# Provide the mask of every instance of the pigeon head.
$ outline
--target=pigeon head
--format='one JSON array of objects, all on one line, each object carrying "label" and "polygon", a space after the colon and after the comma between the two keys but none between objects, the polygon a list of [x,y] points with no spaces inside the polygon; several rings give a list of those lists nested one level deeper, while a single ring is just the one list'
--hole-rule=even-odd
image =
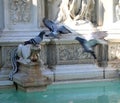
[{"label": "pigeon head", "polygon": [[43,36],[45,33],[45,31],[41,31],[38,36],[40,37],[44,37]]},{"label": "pigeon head", "polygon": [[43,22],[44,22],[48,19],[45,18],[43,18]]}]

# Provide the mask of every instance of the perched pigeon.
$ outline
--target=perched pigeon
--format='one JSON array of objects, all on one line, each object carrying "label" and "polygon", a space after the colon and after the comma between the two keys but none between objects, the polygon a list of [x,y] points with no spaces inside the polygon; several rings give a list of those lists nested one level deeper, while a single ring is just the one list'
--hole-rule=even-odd
[{"label": "perched pigeon", "polygon": [[45,36],[50,36],[56,38],[57,38],[57,37],[60,33],[64,34],[71,33],[70,29],[69,31],[65,26],[58,26],[57,24],[50,20],[46,18],[44,18],[43,21],[44,25],[50,30],[50,33],[47,35]]},{"label": "perched pigeon", "polygon": [[107,42],[103,40],[99,39],[92,39],[88,41],[87,40],[80,37],[76,37],[75,40],[79,41],[82,46],[84,50],[82,51],[85,52],[89,53],[94,57],[95,61],[97,59],[94,51],[93,48],[94,47],[99,44],[103,44],[107,45]]},{"label": "perched pigeon", "polygon": [[38,36],[36,36],[36,37],[24,42],[24,45],[30,44],[35,45],[41,44],[39,43],[43,40],[43,36],[45,33],[45,31],[41,31],[43,32],[40,32]]}]

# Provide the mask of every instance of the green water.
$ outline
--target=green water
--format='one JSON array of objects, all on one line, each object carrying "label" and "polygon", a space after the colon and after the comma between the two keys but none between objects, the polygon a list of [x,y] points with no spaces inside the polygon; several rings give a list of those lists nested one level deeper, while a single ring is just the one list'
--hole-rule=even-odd
[{"label": "green water", "polygon": [[91,82],[83,83],[65,84],[60,84],[52,85],[48,86],[47,90],[42,92],[36,92],[28,93],[20,91],[17,91],[13,89],[5,90],[0,90],[0,103],[120,103],[120,81],[105,81],[103,82]]}]

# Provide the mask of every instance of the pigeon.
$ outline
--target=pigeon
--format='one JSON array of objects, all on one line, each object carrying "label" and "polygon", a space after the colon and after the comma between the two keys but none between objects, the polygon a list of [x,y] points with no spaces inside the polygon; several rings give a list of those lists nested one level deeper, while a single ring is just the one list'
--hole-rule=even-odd
[{"label": "pigeon", "polygon": [[43,22],[46,27],[50,30],[50,33],[47,35],[45,36],[50,36],[56,38],[57,38],[59,34],[67,34],[72,32],[69,30],[64,26],[59,26],[51,20],[47,19],[48,18],[43,18]]},{"label": "pigeon", "polygon": [[37,37],[36,35],[36,37],[24,42],[24,45],[31,44],[35,46],[39,45],[42,40],[43,40],[43,36],[45,33],[45,31],[41,31]]},{"label": "pigeon", "polygon": [[93,47],[97,46],[95,45],[103,44],[107,45],[107,42],[105,40],[97,39],[90,39],[88,42],[86,39],[79,37],[75,37],[75,40],[80,41],[78,42],[82,45],[83,49],[83,53],[84,52],[90,53],[93,57],[96,62],[96,60],[97,58],[93,49]]},{"label": "pigeon", "polygon": [[55,23],[52,21],[46,18],[43,18],[43,22],[46,27],[51,31],[53,31],[51,32],[57,31],[57,27]]}]

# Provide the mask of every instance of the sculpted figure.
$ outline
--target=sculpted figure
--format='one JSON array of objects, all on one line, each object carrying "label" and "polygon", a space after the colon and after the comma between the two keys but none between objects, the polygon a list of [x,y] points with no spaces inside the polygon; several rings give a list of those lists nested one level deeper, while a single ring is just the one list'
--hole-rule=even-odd
[{"label": "sculpted figure", "polygon": [[28,44],[30,45],[24,45],[20,44],[17,49],[17,54],[19,58],[20,61],[21,59],[24,63],[28,64],[26,63],[35,62],[40,62],[40,59],[39,54],[41,49],[40,45],[39,47],[37,46],[38,47]]},{"label": "sculpted figure", "polygon": [[13,80],[13,75],[18,72],[19,68],[19,66],[18,62],[24,63],[25,64],[29,64],[35,62],[39,62],[42,67],[43,65],[42,59],[41,61],[39,55],[41,49],[40,45],[39,48],[37,45],[37,47],[33,45],[30,44],[26,45],[19,44],[17,48],[16,48],[11,52],[12,70],[9,75],[9,79],[12,80]]},{"label": "sculpted figure", "polygon": [[60,6],[60,10],[58,14],[58,16],[56,20],[57,23],[67,20],[91,20],[91,15],[93,14],[91,14],[94,8],[95,2],[94,0],[62,0],[62,2]]}]

